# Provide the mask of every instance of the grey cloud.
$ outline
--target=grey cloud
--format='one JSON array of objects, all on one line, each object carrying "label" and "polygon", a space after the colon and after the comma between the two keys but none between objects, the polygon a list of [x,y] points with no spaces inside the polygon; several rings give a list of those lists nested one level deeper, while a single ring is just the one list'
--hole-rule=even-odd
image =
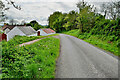
[{"label": "grey cloud", "polygon": [[[53,2],[55,3],[51,2],[46,2],[48,3],[44,2],[31,2],[27,3],[22,3],[20,4],[22,8],[22,9],[21,11],[17,10],[12,7],[7,13],[7,17],[8,15],[9,19],[13,19],[24,20],[27,22],[31,21],[32,20],[37,20],[39,23],[44,24],[48,24],[47,21],[49,15],[56,11],[68,12],[72,10],[77,10],[77,8],[75,4],[76,3],[70,2],[63,2],[65,3],[61,2]],[[100,5],[98,4],[100,3],[93,3],[91,4],[96,4],[96,6]]]}]

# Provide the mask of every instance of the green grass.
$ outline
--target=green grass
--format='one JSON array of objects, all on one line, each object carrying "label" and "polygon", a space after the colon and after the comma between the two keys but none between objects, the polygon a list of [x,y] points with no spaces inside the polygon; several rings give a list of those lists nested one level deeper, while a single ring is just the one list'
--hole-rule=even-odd
[{"label": "green grass", "polygon": [[89,43],[94,45],[95,46],[110,52],[117,56],[120,56],[120,54],[118,50],[118,48],[119,40],[115,41],[112,41],[112,43],[108,43],[108,41],[110,41],[112,37],[113,36],[96,35],[92,35],[89,33],[79,34],[79,30],[77,29],[75,30],[68,31],[66,32],[62,32],[65,34],[71,35],[83,40]]},{"label": "green grass", "polygon": [[[16,39],[11,40],[7,42],[3,41],[2,44],[2,78],[54,78],[55,76],[55,70],[56,60],[59,54],[60,43],[59,39],[58,39],[51,37],[50,38],[46,38],[36,42],[30,45],[25,46],[21,47],[15,45],[19,43],[16,43]],[[17,39],[17,41],[19,41],[21,40],[18,40],[18,36]],[[23,42],[25,42],[26,41],[21,41]],[[28,41],[30,40],[25,40]]]}]

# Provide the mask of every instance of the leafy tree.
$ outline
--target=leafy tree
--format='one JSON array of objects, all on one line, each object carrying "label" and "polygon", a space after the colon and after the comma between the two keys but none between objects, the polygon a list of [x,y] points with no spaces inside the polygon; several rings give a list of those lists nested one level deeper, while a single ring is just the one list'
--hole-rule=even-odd
[{"label": "leafy tree", "polygon": [[95,18],[95,13],[93,11],[93,7],[90,6],[92,5],[87,5],[87,2],[86,4],[83,0],[82,2],[77,3],[77,7],[78,7],[80,11],[77,18],[78,24],[77,22],[78,25],[77,26],[79,27],[80,31],[80,33],[87,32],[89,32],[92,27],[94,26]]},{"label": "leafy tree", "polygon": [[59,17],[60,15],[61,17],[62,13],[58,11],[56,12],[55,12],[51,15],[50,15],[48,19],[50,28],[55,29],[53,30],[57,30],[54,28],[58,26],[54,26],[55,22]]},{"label": "leafy tree", "polygon": [[69,12],[67,15],[67,13],[63,13],[63,14],[60,12],[54,12],[51,16],[50,14],[49,20],[48,18],[50,28],[54,29],[56,32],[60,32],[66,30],[68,30],[75,29],[77,25],[76,22],[77,13],[74,11]]},{"label": "leafy tree", "polygon": [[34,28],[36,30],[41,29],[39,28],[43,28],[45,27],[41,25],[35,20],[31,21],[31,22],[26,24],[26,26],[30,26]]},{"label": "leafy tree", "polygon": [[66,30],[69,30],[77,28],[77,24],[76,21],[77,23],[76,17],[77,19],[77,12],[73,11],[70,11],[69,14],[67,14],[64,20],[67,22],[62,26],[65,27]]},{"label": "leafy tree", "polygon": [[63,29],[63,25],[65,21],[64,20],[64,19],[66,15],[65,13],[64,15],[60,15],[53,23],[54,28],[53,28],[56,32],[60,32],[64,30],[66,29],[64,27]]},{"label": "leafy tree", "polygon": [[36,30],[40,29],[41,28],[43,27],[37,23],[36,23],[33,28]]},{"label": "leafy tree", "polygon": [[31,23],[26,23],[26,26],[32,26]]},{"label": "leafy tree", "polygon": [[32,27],[36,26],[34,25],[39,23],[35,20],[34,20],[29,23],[33,26]]}]

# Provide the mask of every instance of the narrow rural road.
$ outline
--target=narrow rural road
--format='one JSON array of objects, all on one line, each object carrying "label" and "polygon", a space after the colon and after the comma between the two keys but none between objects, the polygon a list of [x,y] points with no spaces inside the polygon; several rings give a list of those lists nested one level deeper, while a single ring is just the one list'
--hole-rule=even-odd
[{"label": "narrow rural road", "polygon": [[61,44],[61,50],[60,55],[59,57],[56,66],[57,64],[56,71],[56,78],[118,78],[118,59],[114,57],[113,57],[107,53],[93,46],[92,45],[85,42],[77,38],[70,36],[62,34],[60,34]]}]

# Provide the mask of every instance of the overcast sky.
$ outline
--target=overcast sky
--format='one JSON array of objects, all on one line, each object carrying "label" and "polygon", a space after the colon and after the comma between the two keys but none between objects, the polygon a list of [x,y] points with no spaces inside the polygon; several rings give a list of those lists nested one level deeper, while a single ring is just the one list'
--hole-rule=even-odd
[{"label": "overcast sky", "polygon": [[[77,11],[79,9],[76,7],[76,3],[81,0],[11,0],[13,1],[17,2],[15,3],[21,6],[22,10],[18,10],[12,7],[13,6],[8,6],[11,8],[6,12],[6,16],[7,15],[9,19],[15,19],[19,21],[19,22],[23,20],[27,21],[25,22],[30,22],[31,20],[35,20],[39,22],[40,24],[44,25],[48,24],[47,20],[49,15],[56,11],[60,11],[64,13],[73,10]],[[90,4],[94,4],[98,9],[99,7],[102,2],[107,2],[116,1],[118,0],[84,0]],[[4,1],[6,0],[2,0]]]}]

